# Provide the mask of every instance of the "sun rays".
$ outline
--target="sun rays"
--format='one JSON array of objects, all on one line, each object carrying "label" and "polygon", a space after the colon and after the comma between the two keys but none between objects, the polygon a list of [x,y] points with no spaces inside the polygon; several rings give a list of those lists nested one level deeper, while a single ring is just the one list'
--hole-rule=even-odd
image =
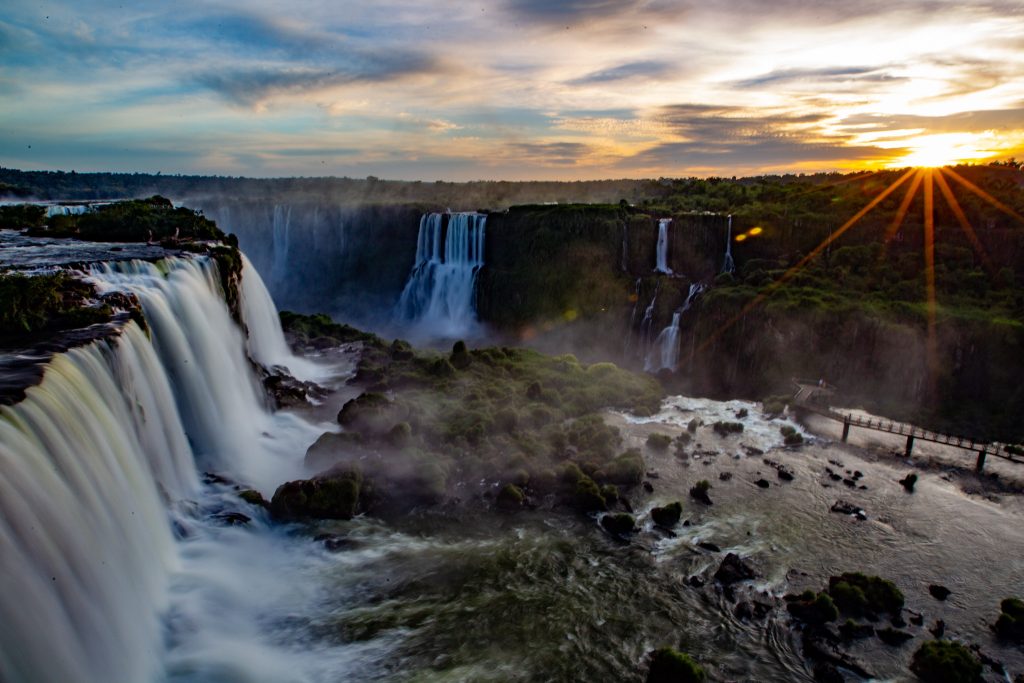
[{"label": "sun rays", "polygon": [[[734,315],[697,345],[694,354],[701,353],[738,322],[787,284],[806,266],[837,240],[853,228],[874,209],[903,186],[907,188],[883,236],[883,250],[878,259],[885,259],[886,248],[896,237],[906,221],[916,198],[921,197],[923,234],[922,249],[927,334],[925,350],[928,376],[925,380],[931,396],[935,395],[939,370],[937,327],[939,305],[936,292],[936,188],[981,263],[991,275],[994,270],[992,260],[956,196],[951,185],[955,183],[1023,225],[1024,217],[949,166],[919,166],[907,169],[859,210],[847,221],[774,281],[764,287]],[[877,174],[877,172],[865,175],[858,175],[853,179],[862,180]]]}]

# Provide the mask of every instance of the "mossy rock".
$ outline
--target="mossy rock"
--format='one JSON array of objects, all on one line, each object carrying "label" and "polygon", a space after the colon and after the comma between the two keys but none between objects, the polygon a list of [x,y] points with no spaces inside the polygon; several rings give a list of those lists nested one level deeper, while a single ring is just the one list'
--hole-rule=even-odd
[{"label": "mossy rock", "polygon": [[265,508],[269,507],[269,503],[264,498],[260,492],[252,489],[249,489],[238,492],[239,499],[240,498],[251,505]]},{"label": "mossy rock", "polygon": [[718,421],[713,424],[713,430],[720,436],[724,437],[729,435],[742,433],[744,429],[744,425],[738,422]]},{"label": "mossy rock", "polygon": [[503,510],[514,511],[522,508],[526,500],[526,496],[519,486],[510,483],[501,488],[496,498],[496,505]]},{"label": "mossy rock", "polygon": [[588,513],[605,511],[607,508],[607,503],[601,494],[598,485],[590,478],[584,475],[576,483],[573,489],[573,496],[572,501],[575,508],[582,512]]},{"label": "mossy rock", "polygon": [[449,357],[449,361],[456,370],[465,370],[472,364],[472,357],[468,351],[464,341],[459,340],[453,345],[453,349]]},{"label": "mossy rock", "polygon": [[1016,598],[1006,598],[1001,603],[1001,613],[993,627],[999,637],[1018,643],[1024,643],[1024,602]]},{"label": "mossy rock", "polygon": [[914,653],[910,668],[924,683],[980,683],[983,669],[981,663],[969,649],[958,643],[945,640],[933,640],[925,643]]},{"label": "mossy rock", "polygon": [[646,440],[646,445],[653,450],[660,451],[666,451],[672,442],[672,437],[659,433],[651,433]]},{"label": "mossy rock", "polygon": [[836,620],[839,615],[838,609],[829,594],[825,592],[820,592],[816,594],[811,591],[807,591],[799,596],[787,596],[787,610],[796,618],[806,623],[819,626]]},{"label": "mossy rock", "polygon": [[637,485],[642,481],[644,473],[644,463],[642,455],[635,449],[630,449],[620,455],[605,467],[602,480],[625,487],[632,487]]},{"label": "mossy rock", "polygon": [[866,615],[871,616],[888,613],[894,616],[899,615],[904,605],[904,596],[893,582],[874,576],[867,576],[861,573],[845,573],[837,577],[830,577],[828,591],[841,611],[852,616]]},{"label": "mossy rock", "polygon": [[682,504],[677,501],[661,507],[656,507],[651,510],[651,517],[655,524],[668,528],[674,527],[680,521],[682,510]]},{"label": "mossy rock", "polygon": [[336,469],[308,480],[299,480],[285,483],[276,490],[270,504],[271,513],[278,519],[297,519],[306,518],[329,519],[350,519],[358,512],[362,479],[361,473],[357,470],[348,469]]},{"label": "mossy rock", "polygon": [[702,667],[689,656],[674,649],[666,647],[654,651],[651,655],[651,662],[646,681],[648,683],[705,683],[706,675]]},{"label": "mossy rock", "polygon": [[388,432],[386,438],[391,445],[398,447],[402,447],[408,444],[412,438],[412,430],[411,425],[407,422],[401,422],[394,425]]},{"label": "mossy rock", "polygon": [[711,505],[712,503],[709,495],[709,491],[712,487],[708,480],[699,480],[694,486],[690,488],[689,493],[692,498],[707,505]]},{"label": "mossy rock", "polygon": [[375,392],[365,392],[359,396],[346,402],[338,414],[338,422],[344,427],[359,431],[382,432],[390,428],[388,418],[392,404],[391,400],[382,394]]}]

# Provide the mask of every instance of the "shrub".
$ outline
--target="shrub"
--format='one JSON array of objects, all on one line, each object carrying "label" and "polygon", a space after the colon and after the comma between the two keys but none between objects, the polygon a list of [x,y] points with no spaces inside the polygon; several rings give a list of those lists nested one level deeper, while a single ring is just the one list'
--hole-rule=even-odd
[{"label": "shrub", "polygon": [[639,451],[635,449],[630,449],[619,456],[607,466],[604,478],[609,482],[629,487],[639,484],[642,480],[644,472],[644,464],[643,459]]},{"label": "shrub", "polygon": [[956,642],[934,640],[923,644],[914,654],[910,667],[911,671],[926,683],[974,683],[981,681],[982,665],[969,649]]},{"label": "shrub", "polygon": [[724,437],[733,434],[743,433],[744,427],[742,423],[734,422],[718,421],[713,424],[714,431],[720,436]]},{"label": "shrub", "polygon": [[903,608],[904,598],[901,592],[892,582],[876,576],[867,576],[861,573],[845,573],[840,576],[830,578],[828,591],[844,613],[855,615],[888,613],[897,616]]},{"label": "shrub", "polygon": [[574,488],[573,505],[582,512],[597,512],[607,510],[606,500],[600,495],[600,490],[595,482],[589,477],[583,476],[577,482]]},{"label": "shrub", "polygon": [[389,431],[387,435],[387,441],[394,446],[401,447],[405,445],[410,441],[412,433],[412,428],[408,422],[401,422],[394,425]]},{"label": "shrub", "polygon": [[656,507],[651,510],[651,516],[655,524],[668,528],[675,526],[680,520],[682,509],[682,504],[677,501],[662,507]]},{"label": "shrub", "polygon": [[688,423],[687,427],[687,431],[691,434],[695,433],[700,425],[700,420],[697,418],[692,418]]},{"label": "shrub", "polygon": [[647,678],[647,683],[704,683],[706,675],[702,667],[687,655],[667,647],[655,650],[651,657],[651,663]]},{"label": "shrub", "polygon": [[794,599],[788,599],[787,610],[796,618],[813,625],[821,625],[837,620],[839,612],[832,598],[825,592],[814,593],[806,590],[805,593]]},{"label": "shrub", "polygon": [[1001,612],[993,628],[999,636],[1020,643],[1024,643],[1024,602],[1016,598],[1006,598],[1001,603]]},{"label": "shrub", "polygon": [[631,515],[624,513],[619,513],[615,514],[608,514],[601,519],[601,526],[610,533],[614,535],[623,535],[631,533],[635,530],[635,520]]},{"label": "shrub", "polygon": [[525,501],[526,497],[522,490],[517,486],[511,483],[505,485],[499,492],[496,499],[496,503],[499,508],[506,510],[515,510],[521,508]]},{"label": "shrub", "polygon": [[653,433],[648,436],[646,443],[649,448],[659,451],[663,451],[668,448],[672,441],[671,437],[658,433]]}]

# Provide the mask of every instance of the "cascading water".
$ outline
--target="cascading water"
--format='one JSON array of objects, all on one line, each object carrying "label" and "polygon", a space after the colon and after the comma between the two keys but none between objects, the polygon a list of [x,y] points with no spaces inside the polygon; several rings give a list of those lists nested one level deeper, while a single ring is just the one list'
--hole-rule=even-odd
[{"label": "cascading water", "polygon": [[732,217],[731,213],[728,217],[726,248],[722,270],[721,272],[731,274],[735,272],[735,265],[731,251],[731,244],[732,240],[731,236],[732,224]]},{"label": "cascading water", "polygon": [[670,275],[674,273],[668,265],[669,239],[669,227],[672,221],[670,218],[663,218],[658,220],[658,236],[656,248],[656,264],[655,271],[661,273]]},{"label": "cascading water", "polygon": [[290,252],[291,206],[275,204],[273,208],[272,231],[272,263],[270,271],[270,277],[272,284],[287,281]]},{"label": "cascading water", "polygon": [[649,304],[645,309],[643,317],[640,324],[641,336],[641,342],[637,352],[638,358],[645,359],[651,344],[651,335],[657,299],[660,287],[660,282],[655,287],[655,291]]},{"label": "cascading water", "polygon": [[484,263],[484,252],[486,215],[472,213],[447,214],[432,213],[421,217],[418,235],[416,259],[408,280],[395,308],[395,317],[398,322],[411,326],[413,336],[432,338],[452,338],[470,336],[476,333],[477,323],[475,301],[475,288],[477,276]]},{"label": "cascading water", "polygon": [[706,288],[702,283],[691,283],[688,295],[683,305],[673,313],[673,317],[670,325],[661,331],[648,351],[645,360],[645,372],[656,372],[663,369],[675,371],[678,365],[680,343],[679,338],[680,323],[682,315],[690,309],[696,297],[700,295]]}]

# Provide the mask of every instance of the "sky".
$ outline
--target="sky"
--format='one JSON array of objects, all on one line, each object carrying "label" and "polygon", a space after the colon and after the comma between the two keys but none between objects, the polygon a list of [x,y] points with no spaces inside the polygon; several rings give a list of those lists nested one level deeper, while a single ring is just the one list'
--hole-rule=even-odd
[{"label": "sky", "polygon": [[634,177],[732,176],[974,162],[1024,156],[1024,1],[912,0],[610,0],[374,1],[320,0],[201,2],[194,0],[5,0],[0,13],[0,165],[11,168],[271,176],[341,176],[420,180],[574,180]]}]

